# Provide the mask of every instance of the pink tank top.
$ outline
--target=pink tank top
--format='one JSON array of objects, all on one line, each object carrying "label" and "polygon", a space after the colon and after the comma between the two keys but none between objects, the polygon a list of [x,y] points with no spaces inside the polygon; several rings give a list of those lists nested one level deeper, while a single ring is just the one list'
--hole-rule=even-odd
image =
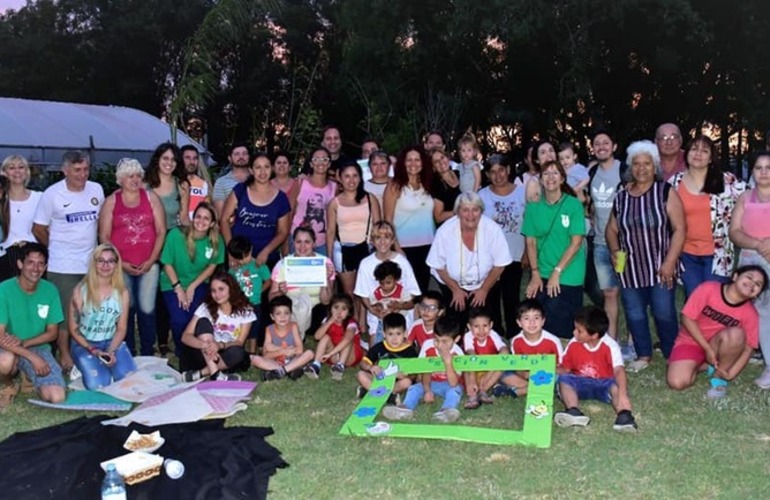
[{"label": "pink tank top", "polygon": [[767,220],[770,220],[770,202],[763,202],[758,199],[756,189],[753,188],[744,206],[744,211],[742,225],[743,230],[749,237],[761,239],[770,237],[770,225]]},{"label": "pink tank top", "polygon": [[149,259],[157,238],[155,224],[151,205],[148,193],[141,189],[139,206],[133,207],[127,207],[122,201],[122,191],[116,191],[112,228],[111,242],[118,250],[123,260],[133,265],[140,265]]},{"label": "pink tank top", "polygon": [[293,234],[295,228],[302,226],[312,228],[316,236],[315,247],[323,247],[326,243],[326,211],[329,204],[335,195],[336,184],[329,180],[324,187],[315,187],[307,180],[302,180],[301,182],[296,204],[295,214],[291,226],[291,234]]}]

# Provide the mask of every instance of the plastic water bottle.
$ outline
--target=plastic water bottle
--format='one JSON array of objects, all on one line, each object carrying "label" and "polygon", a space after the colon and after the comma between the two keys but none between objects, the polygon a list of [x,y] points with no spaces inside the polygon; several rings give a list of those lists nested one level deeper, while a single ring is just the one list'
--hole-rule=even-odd
[{"label": "plastic water bottle", "polygon": [[116,469],[114,464],[108,464],[105,477],[102,484],[101,495],[102,500],[127,500],[125,482]]}]

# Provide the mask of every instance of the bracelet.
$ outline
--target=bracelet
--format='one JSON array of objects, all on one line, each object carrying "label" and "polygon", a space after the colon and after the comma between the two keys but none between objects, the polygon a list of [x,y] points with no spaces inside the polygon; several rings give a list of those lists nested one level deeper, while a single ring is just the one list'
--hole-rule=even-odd
[{"label": "bracelet", "polygon": [[534,268],[530,268],[530,272],[539,272],[539,268],[535,267]]},{"label": "bracelet", "polygon": [[555,272],[561,273],[564,270],[559,266],[555,266],[554,269]]},{"label": "bracelet", "polygon": [[182,282],[178,281],[173,284],[172,285],[172,289],[176,288],[176,287],[181,285],[181,283]]},{"label": "bracelet", "polygon": [[93,355],[99,350],[92,346],[90,346],[86,349],[88,349],[89,353]]}]

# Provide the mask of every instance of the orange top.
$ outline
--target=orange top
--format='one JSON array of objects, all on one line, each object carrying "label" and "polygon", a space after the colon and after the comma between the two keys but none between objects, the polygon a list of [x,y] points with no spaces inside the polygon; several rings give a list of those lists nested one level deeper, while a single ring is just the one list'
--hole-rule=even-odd
[{"label": "orange top", "polygon": [[683,205],[686,222],[686,233],[683,251],[689,254],[699,256],[710,256],[714,254],[715,248],[711,220],[710,197],[707,193],[695,194],[691,193],[682,182],[679,187],[678,191]]}]

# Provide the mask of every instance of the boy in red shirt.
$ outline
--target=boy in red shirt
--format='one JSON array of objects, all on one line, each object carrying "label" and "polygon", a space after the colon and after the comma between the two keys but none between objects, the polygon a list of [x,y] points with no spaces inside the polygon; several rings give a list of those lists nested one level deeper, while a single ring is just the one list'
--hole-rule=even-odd
[{"label": "boy in red shirt", "polygon": [[433,330],[437,319],[444,315],[445,309],[443,298],[440,292],[429,290],[422,295],[421,300],[417,307],[419,314],[419,319],[412,326],[409,331],[408,340],[411,343],[416,343],[417,349],[420,349],[426,340],[433,338]]},{"label": "boy in red shirt", "polygon": [[[468,329],[463,338],[463,348],[466,355],[488,355],[505,354],[509,352],[505,343],[497,332],[493,330],[493,322],[489,313],[482,309],[474,308],[469,312]],[[466,409],[477,409],[482,404],[491,404],[495,401],[487,393],[501,376],[501,371],[485,371],[481,372],[465,372],[465,383],[468,399],[464,407]]]},{"label": "boy in red shirt", "polygon": [[638,429],[631,411],[631,405],[627,389],[627,378],[619,345],[606,332],[609,326],[609,319],[603,310],[595,307],[587,307],[580,310],[574,319],[574,337],[567,345],[561,365],[557,369],[559,394],[567,410],[555,413],[554,420],[559,427],[581,426],[585,427],[591,420],[578,409],[579,399],[593,399],[612,404],[617,414],[613,429],[622,432],[634,431]]}]

